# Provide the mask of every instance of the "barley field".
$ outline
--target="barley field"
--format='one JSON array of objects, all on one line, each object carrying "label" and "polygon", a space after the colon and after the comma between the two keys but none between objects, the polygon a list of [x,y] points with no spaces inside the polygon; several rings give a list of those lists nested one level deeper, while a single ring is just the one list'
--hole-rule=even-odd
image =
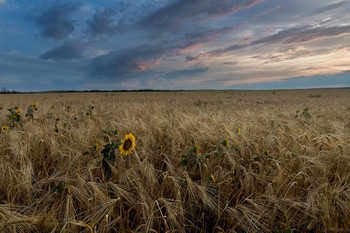
[{"label": "barley field", "polygon": [[315,90],[242,91],[122,92],[80,93],[52,93],[0,95],[0,125],[2,129],[0,136],[0,232],[309,232],[350,232],[350,90],[344,89]]}]

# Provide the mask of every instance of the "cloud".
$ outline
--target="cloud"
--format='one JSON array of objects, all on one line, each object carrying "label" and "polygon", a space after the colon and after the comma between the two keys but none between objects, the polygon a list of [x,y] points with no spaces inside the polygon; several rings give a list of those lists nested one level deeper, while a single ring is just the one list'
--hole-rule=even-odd
[{"label": "cloud", "polygon": [[80,61],[74,62],[70,61],[66,63],[62,62],[48,61],[40,60],[33,56],[15,54],[13,55],[0,54],[1,56],[6,62],[0,62],[0,83],[4,83],[9,89],[22,90],[29,90],[68,89],[68,87],[73,90],[80,81],[82,80],[78,78],[82,75],[76,67],[81,65]]},{"label": "cloud", "polygon": [[337,9],[344,6],[347,2],[348,1],[341,1],[343,2],[333,3],[335,4],[330,4],[326,6],[321,7],[315,10],[312,14],[319,14],[329,11]]},{"label": "cloud", "polygon": [[[211,29],[203,25],[202,27],[198,26],[195,30],[188,31],[184,30],[173,37],[158,39],[152,43],[110,52],[96,57],[91,60],[86,68],[91,76],[118,79],[125,79],[124,76],[141,72],[151,69],[159,65],[164,57],[169,57],[189,52],[200,47],[213,43],[217,37],[225,33],[231,32],[262,15],[266,14],[280,7],[276,7],[256,16],[249,20],[233,26],[229,26],[217,29]],[[108,35],[112,35],[118,32],[127,22],[122,16],[130,13],[127,6],[122,5],[120,9],[106,8],[97,10],[91,19],[87,20],[88,32],[91,36]],[[238,3],[235,1],[213,1],[205,0],[202,6],[206,15],[212,17],[232,13],[241,8],[248,7],[258,3],[262,0],[251,0]],[[82,57],[82,46],[72,43],[65,43],[65,44],[47,51],[39,57],[40,59],[63,60],[77,59]],[[176,2],[161,8],[150,16],[148,17],[149,21],[154,15],[167,10],[170,6],[173,10],[175,15],[182,14],[186,17],[191,17],[194,15],[202,15],[202,9],[199,12],[197,8],[190,5],[190,9],[185,9],[189,12],[178,11],[188,5],[188,1],[177,0]],[[204,70],[196,70],[186,71],[192,74]],[[193,15],[190,11],[194,11]],[[153,27],[149,23],[148,26]]]},{"label": "cloud", "polygon": [[317,49],[309,49],[305,47],[301,46],[294,47],[287,49],[280,50],[266,55],[260,55],[252,57],[253,58],[260,60],[266,60],[265,64],[269,63],[285,61],[289,60],[298,59],[306,57],[316,56],[323,55],[329,55],[338,53],[342,53],[349,50],[350,49],[350,45],[339,45],[341,46],[333,47],[324,47]]},{"label": "cloud", "polygon": [[214,50],[210,52],[196,56],[187,56],[187,60],[197,60],[204,57],[217,56],[233,51],[238,50],[252,46],[260,44],[280,44],[289,45],[307,42],[318,40],[326,38],[339,36],[350,33],[350,25],[346,26],[322,27],[312,27],[308,26],[292,28],[285,30],[283,30],[273,35],[256,40],[246,44],[238,44],[230,46],[225,48],[219,49]]},{"label": "cloud", "polygon": [[341,87],[349,87],[350,85],[349,74],[350,76],[350,71],[344,71],[337,74],[329,74],[309,76],[301,76],[288,78],[280,80],[274,80],[263,82],[250,83],[244,84],[240,84],[233,86],[236,89],[257,89],[255,90],[264,89],[288,89],[311,88],[318,88]]},{"label": "cloud", "polygon": [[170,55],[172,49],[168,49],[161,46],[145,45],[141,45],[136,47],[132,48],[125,49],[117,51],[112,51],[105,55],[99,56],[91,60],[87,68],[92,76],[96,76],[109,78],[122,79],[122,76],[132,73],[140,72],[153,67],[157,66],[160,62],[159,58],[163,55],[167,54]]},{"label": "cloud", "polygon": [[88,33],[92,35],[93,36],[95,36],[103,34],[112,35],[118,31],[118,29],[120,30],[123,24],[123,19],[121,18],[117,19],[117,15],[118,13],[115,9],[111,8],[105,8],[104,10],[100,9],[97,10],[92,18],[87,21],[88,29]]},{"label": "cloud", "polygon": [[209,31],[198,29],[199,30],[188,33],[184,33],[180,34],[175,37],[168,40],[163,40],[159,42],[153,42],[153,44],[146,44],[130,48],[109,52],[108,54],[96,57],[90,61],[88,71],[94,76],[99,75],[103,77],[116,78],[122,79],[121,76],[133,73],[144,71],[158,66],[162,61],[163,57],[170,57],[190,52],[190,51],[202,46],[210,44],[214,41],[216,37],[229,31],[233,31],[237,26],[233,26],[215,30]]},{"label": "cloud", "polygon": [[[278,6],[258,14],[246,21],[239,23],[236,25],[215,29],[209,29],[206,27],[199,27],[191,31],[184,31],[166,39],[159,39],[151,44],[146,44],[131,48],[111,52],[105,55],[96,57],[90,62],[89,71],[93,76],[99,75],[103,77],[116,78],[122,79],[121,76],[142,71],[156,67],[162,62],[163,57],[169,57],[188,53],[198,48],[212,44],[216,39],[218,37],[222,35],[236,30],[247,23],[252,21],[259,17],[279,8]],[[187,60],[197,59],[188,55]]]},{"label": "cloud", "polygon": [[160,8],[145,18],[140,24],[141,28],[147,27],[152,28],[158,30],[162,32],[171,31],[176,31],[182,27],[183,22],[191,18],[199,17],[199,19],[207,20],[208,18],[219,17],[231,14],[243,8],[247,8],[259,3],[263,0],[247,0],[243,1],[229,0],[190,0],[192,1],[184,0],[176,0],[176,1],[161,8]]},{"label": "cloud", "polygon": [[40,32],[41,36],[58,40],[62,39],[66,37],[74,31],[75,27],[75,21],[72,16],[74,12],[80,8],[81,4],[80,2],[68,2],[64,3],[57,1],[40,15],[34,18],[34,21],[39,28],[40,28]]},{"label": "cloud", "polygon": [[156,9],[164,5],[166,2],[157,1],[153,0],[141,3],[138,1],[117,1],[114,8],[109,7],[97,9],[92,17],[86,21],[87,23],[87,32],[94,37],[104,35],[111,36],[117,33],[122,33],[127,31],[131,31],[137,28],[135,24],[143,18],[144,18]]},{"label": "cloud", "polygon": [[66,43],[61,46],[51,49],[39,56],[39,59],[47,60],[51,59],[52,60],[66,60],[77,59],[82,57],[82,49],[83,45],[80,43],[75,43],[69,42],[71,43]]},{"label": "cloud", "polygon": [[232,65],[230,66],[236,65],[239,63],[237,62],[225,62],[221,64],[226,65]]},{"label": "cloud", "polygon": [[272,43],[293,44],[307,42],[314,41],[312,40],[317,40],[329,37],[339,36],[341,35],[350,33],[350,26],[336,26],[334,27],[315,27],[317,28],[307,27],[293,28],[286,30],[280,32],[276,34],[266,38],[261,39],[257,41],[253,42],[253,44],[266,43]]},{"label": "cloud", "polygon": [[179,77],[193,76],[196,75],[207,72],[210,69],[206,67],[200,67],[202,68],[185,69],[180,70],[176,70],[171,72],[166,73],[165,78],[168,80],[175,79]]}]

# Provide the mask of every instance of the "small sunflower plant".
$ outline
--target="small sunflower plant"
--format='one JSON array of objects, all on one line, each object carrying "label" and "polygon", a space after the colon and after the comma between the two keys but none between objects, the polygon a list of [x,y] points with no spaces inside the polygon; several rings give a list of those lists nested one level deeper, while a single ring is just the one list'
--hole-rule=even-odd
[{"label": "small sunflower plant", "polygon": [[38,104],[36,103],[34,103],[30,105],[27,109],[27,113],[24,115],[28,118],[33,119],[34,117],[34,111],[37,111],[38,109]]},{"label": "small sunflower plant", "polygon": [[214,158],[217,158],[222,159],[224,155],[223,150],[224,147],[229,147],[229,139],[227,138],[223,140],[217,145],[217,146],[216,150],[214,154]]},{"label": "small sunflower plant", "polygon": [[194,167],[197,163],[200,167],[205,166],[205,159],[207,159],[211,156],[210,155],[209,153],[203,153],[203,155],[200,151],[200,147],[196,146],[192,146],[194,147],[191,147],[187,154],[183,155],[182,158],[182,165],[188,167]]},{"label": "small sunflower plant", "polygon": [[[122,156],[126,156],[132,153],[135,147],[135,136],[131,133],[125,135],[124,139],[119,141],[115,140],[117,135],[118,131],[117,129],[106,129],[101,132],[105,134],[104,139],[105,145],[104,143],[103,148],[100,153],[102,154],[101,166],[104,171],[105,178],[108,178],[111,174],[111,170],[110,165],[115,164],[117,156],[118,149]],[[85,152],[84,155],[89,155],[95,158],[98,151],[98,143],[89,148],[89,152]]]},{"label": "small sunflower plant", "polygon": [[254,157],[254,160],[258,162],[261,162],[270,157],[271,157],[270,155],[270,151],[266,149],[261,153],[257,154],[258,155]]},{"label": "small sunflower plant", "polygon": [[92,118],[92,116],[93,112],[92,112],[94,108],[95,107],[91,105],[89,106],[88,107],[88,112],[87,110],[86,115],[88,118]]},{"label": "small sunflower plant", "polygon": [[14,106],[16,107],[9,108],[8,111],[11,112],[7,115],[8,121],[9,119],[9,123],[8,127],[11,129],[15,128],[17,126],[21,119],[21,115],[22,113],[20,109],[19,110],[19,106]]}]

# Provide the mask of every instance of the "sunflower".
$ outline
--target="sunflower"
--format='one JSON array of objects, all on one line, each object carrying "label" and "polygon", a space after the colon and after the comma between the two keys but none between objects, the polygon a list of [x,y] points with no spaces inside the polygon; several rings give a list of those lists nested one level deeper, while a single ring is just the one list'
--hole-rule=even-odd
[{"label": "sunflower", "polygon": [[8,126],[3,126],[1,129],[2,132],[8,132],[9,129]]},{"label": "sunflower", "polygon": [[228,138],[224,139],[220,144],[222,144],[224,146],[228,147],[229,145],[229,143]]},{"label": "sunflower", "polygon": [[37,108],[38,106],[38,104],[37,103],[33,103],[32,106],[33,108]]},{"label": "sunflower", "polygon": [[135,147],[135,137],[130,133],[125,135],[124,140],[121,140],[121,144],[122,143],[119,147],[119,150],[121,154],[126,156],[130,153],[132,153],[132,151]]},{"label": "sunflower", "polygon": [[21,115],[21,110],[16,110],[16,114],[19,115]]},{"label": "sunflower", "polygon": [[200,154],[199,150],[200,148],[196,146],[195,151],[198,156]]},{"label": "sunflower", "polygon": [[15,106],[15,110],[18,110],[19,108],[19,106]]}]

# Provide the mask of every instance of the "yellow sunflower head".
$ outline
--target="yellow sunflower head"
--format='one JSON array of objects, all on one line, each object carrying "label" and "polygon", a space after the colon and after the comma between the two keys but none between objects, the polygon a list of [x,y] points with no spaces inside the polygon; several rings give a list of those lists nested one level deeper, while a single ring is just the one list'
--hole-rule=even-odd
[{"label": "yellow sunflower head", "polygon": [[8,126],[3,126],[1,129],[2,132],[8,132],[9,129]]},{"label": "yellow sunflower head", "polygon": [[19,115],[21,115],[21,110],[17,109],[19,110],[16,110],[16,114]]},{"label": "yellow sunflower head", "polygon": [[130,133],[125,135],[124,140],[121,140],[121,145],[119,146],[119,150],[122,155],[126,156],[130,153],[132,153],[132,151],[135,147],[135,137]]},{"label": "yellow sunflower head", "polygon": [[200,154],[199,149],[200,149],[197,145],[196,148],[196,154],[199,155]]},{"label": "yellow sunflower head", "polygon": [[32,106],[33,108],[37,108],[38,106],[38,104],[37,103],[33,103]]},{"label": "yellow sunflower head", "polygon": [[222,144],[224,146],[228,147],[229,145],[229,143],[228,138],[224,139],[220,144]]}]

